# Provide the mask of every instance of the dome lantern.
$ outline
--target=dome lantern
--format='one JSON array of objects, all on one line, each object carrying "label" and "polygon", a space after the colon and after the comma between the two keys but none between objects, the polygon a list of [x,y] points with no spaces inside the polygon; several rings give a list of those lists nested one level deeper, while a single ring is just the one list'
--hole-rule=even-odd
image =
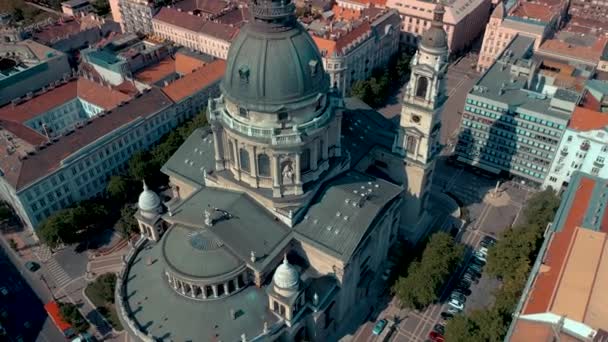
[{"label": "dome lantern", "polygon": [[429,29],[422,35],[421,42],[421,47],[429,48],[434,49],[448,49],[447,35],[443,27],[444,22],[443,22],[445,11],[444,7],[440,0],[438,0],[433,12],[433,20]]},{"label": "dome lantern", "polygon": [[299,273],[293,265],[291,265],[287,259],[287,257],[285,254],[282,264],[278,266],[273,277],[273,282],[275,287],[284,290],[297,290],[299,286],[300,279],[299,278]]},{"label": "dome lantern", "polygon": [[159,196],[153,191],[148,188],[147,184],[143,180],[143,190],[138,199],[138,207],[141,211],[146,212],[156,212],[160,208],[161,202]]}]

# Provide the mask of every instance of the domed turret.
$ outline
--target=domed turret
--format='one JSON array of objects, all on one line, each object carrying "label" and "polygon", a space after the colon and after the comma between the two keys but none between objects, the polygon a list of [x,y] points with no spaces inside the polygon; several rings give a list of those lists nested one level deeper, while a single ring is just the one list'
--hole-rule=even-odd
[{"label": "domed turret", "polygon": [[225,75],[221,85],[222,92],[227,99],[245,110],[269,113],[281,111],[292,111],[314,104],[322,94],[328,93],[329,87],[329,78],[323,69],[322,58],[312,38],[297,21],[294,14],[295,6],[291,1],[267,1],[259,0],[252,3],[251,11],[253,16],[253,21],[242,28],[229,50]]},{"label": "domed turret", "polygon": [[138,202],[138,206],[141,211],[146,212],[156,212],[161,205],[161,201],[158,195],[153,191],[148,188],[145,182],[143,182],[143,190],[139,197]]},{"label": "domed turret", "polygon": [[444,7],[440,0],[439,1],[434,10],[434,16],[433,21],[430,28],[424,33],[422,37],[420,46],[424,48],[435,49],[448,49],[447,35],[443,27],[443,18],[445,11]]},{"label": "domed turret", "polygon": [[298,289],[300,278],[299,273],[294,266],[289,263],[286,256],[285,256],[282,264],[278,266],[273,277],[273,281],[274,285],[277,290],[286,290],[293,291]]}]

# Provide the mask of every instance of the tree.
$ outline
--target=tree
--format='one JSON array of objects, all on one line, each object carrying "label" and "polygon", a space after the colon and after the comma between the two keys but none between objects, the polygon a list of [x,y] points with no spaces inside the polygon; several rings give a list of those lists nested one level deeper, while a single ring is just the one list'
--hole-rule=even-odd
[{"label": "tree", "polygon": [[78,332],[82,333],[87,331],[90,325],[84,318],[80,312],[75,304],[71,303],[61,303],[60,301],[59,306],[60,310],[60,314],[63,320],[64,320],[73,326]]},{"label": "tree", "polygon": [[399,278],[393,287],[393,291],[400,301],[401,305],[413,308],[420,309],[430,304],[438,299],[440,292],[442,286],[448,278],[452,270],[462,259],[464,252],[464,246],[456,244],[451,236],[443,232],[439,232],[432,235],[428,241],[419,261],[412,262],[408,269],[407,276]]},{"label": "tree", "polygon": [[125,202],[131,192],[132,187],[131,186],[131,182],[127,177],[123,176],[112,176],[109,181],[107,185],[106,190],[111,199],[120,202]]},{"label": "tree", "polygon": [[114,292],[116,284],[116,273],[106,273],[101,275],[91,284],[92,288],[91,290],[103,300],[107,303],[114,303]]},{"label": "tree", "polygon": [[373,96],[370,84],[368,81],[363,81],[359,80],[361,81],[356,81],[353,85],[351,89],[351,95],[358,98],[367,104],[373,102]]},{"label": "tree", "polygon": [[132,206],[126,205],[121,208],[120,214],[120,218],[117,225],[120,233],[124,236],[127,237],[134,233],[138,232],[138,225],[137,221],[134,216],[137,210]]},{"label": "tree", "polygon": [[544,229],[548,223],[552,221],[557,210],[560,204],[560,199],[551,187],[546,190],[536,193],[528,200],[524,209],[524,216],[526,219],[527,223],[540,226]]},{"label": "tree", "polygon": [[95,9],[96,13],[101,16],[104,16],[110,12],[110,6],[108,1],[106,0],[97,0],[92,3],[92,4]]},{"label": "tree", "polygon": [[4,204],[0,205],[0,220],[5,220],[11,218],[13,213],[12,212],[10,208],[9,208],[7,204]]}]

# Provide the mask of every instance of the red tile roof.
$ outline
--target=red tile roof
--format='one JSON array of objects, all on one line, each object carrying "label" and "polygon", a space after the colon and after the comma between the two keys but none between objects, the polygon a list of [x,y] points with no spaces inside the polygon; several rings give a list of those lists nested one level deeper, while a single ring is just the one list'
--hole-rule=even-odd
[{"label": "red tile roof", "polygon": [[70,81],[46,92],[36,96],[17,105],[8,104],[0,108],[0,119],[22,123],[78,97],[79,98],[105,109],[110,109],[129,99],[128,95],[122,93],[84,78]]},{"label": "red tile roof", "polygon": [[226,67],[226,61],[218,59],[177,80],[162,88],[163,92],[174,102],[178,102],[187,97],[219,81],[224,75]]},{"label": "red tile roof", "polygon": [[207,64],[206,62],[194,57],[188,55],[183,53],[179,52],[175,54],[175,71],[180,74],[185,75],[183,74],[188,74],[201,67]]},{"label": "red tile roof", "polygon": [[146,84],[151,85],[161,80],[174,73],[175,73],[176,65],[174,58],[168,57],[162,60],[158,63],[145,68],[138,72],[134,75],[136,79]]},{"label": "red tile roof", "polygon": [[573,199],[564,224],[561,230],[553,234],[549,243],[543,264],[533,284],[522,312],[526,314],[542,313],[550,311],[561,276],[570,252],[570,247],[575,238],[577,227],[582,225],[595,185],[595,181],[586,177],[582,177]]},{"label": "red tile roof", "polygon": [[594,110],[589,108],[580,107],[576,107],[572,114],[571,119],[569,125],[570,128],[580,131],[587,131],[591,130],[604,129],[608,124],[608,113],[603,113],[598,110]]},{"label": "red tile roof", "polygon": [[174,26],[179,27],[195,32],[203,33],[224,40],[230,41],[235,37],[238,32],[238,28],[229,25],[207,21],[202,18],[195,15],[172,8],[163,7],[154,17],[154,19]]},{"label": "red tile roof", "polygon": [[[18,190],[56,170],[60,167],[61,161],[70,155],[116,129],[127,124],[140,117],[145,117],[168,107],[173,103],[160,89],[153,89],[133,99],[128,103],[114,109],[103,116],[96,117],[83,127],[76,129],[73,133],[62,136],[57,141],[22,160],[18,165],[11,165],[16,170],[7,180]],[[8,171],[4,169],[5,175]]]},{"label": "red tile roof", "polygon": [[[336,39],[334,40],[313,35],[312,37],[321,53],[328,56],[335,54],[339,56],[343,54],[346,47],[371,30],[370,23],[366,21],[362,23],[358,26],[345,33]],[[341,32],[339,29],[337,32]]]}]

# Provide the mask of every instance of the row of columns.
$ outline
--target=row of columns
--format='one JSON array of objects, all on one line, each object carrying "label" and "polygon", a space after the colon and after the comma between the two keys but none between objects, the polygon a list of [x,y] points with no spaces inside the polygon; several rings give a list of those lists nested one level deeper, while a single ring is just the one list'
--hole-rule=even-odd
[{"label": "row of columns", "polygon": [[[213,299],[228,295],[238,291],[241,289],[241,280],[244,287],[245,284],[244,274],[240,274],[235,278],[226,282],[212,285],[198,285],[184,281],[175,277],[169,273],[167,273],[168,281],[175,291],[185,296],[197,299]],[[231,293],[229,284],[231,281],[234,285],[234,289]]]}]

